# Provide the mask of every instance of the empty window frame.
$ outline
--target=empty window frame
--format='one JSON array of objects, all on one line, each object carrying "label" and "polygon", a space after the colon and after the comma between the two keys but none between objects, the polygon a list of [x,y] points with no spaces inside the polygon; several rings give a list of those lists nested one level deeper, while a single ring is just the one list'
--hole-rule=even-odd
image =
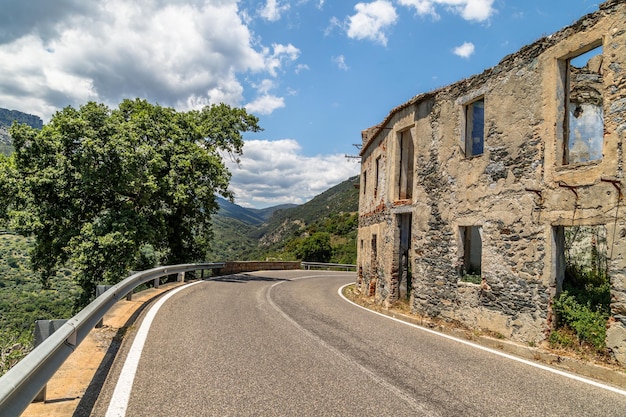
[{"label": "empty window frame", "polygon": [[363,171],[363,195],[367,194],[366,193],[367,187],[367,171]]},{"label": "empty window frame", "polygon": [[564,90],[565,94],[563,131],[564,141],[563,163],[567,164],[588,162],[602,159],[604,128],[603,95],[603,79],[602,72],[603,52],[601,45],[582,54],[576,56],[565,61],[565,83]]},{"label": "empty window frame", "polygon": [[381,160],[380,156],[376,158],[375,163],[375,182],[374,193],[374,197],[377,198],[378,194],[378,190],[380,185],[381,165]]},{"label": "empty window frame", "polygon": [[484,98],[481,98],[470,103],[465,106],[465,153],[466,157],[470,157],[483,154],[484,150]]},{"label": "empty window frame", "polygon": [[412,199],[413,179],[414,155],[414,150],[413,139],[410,130],[407,130],[399,133],[399,156],[398,199],[401,200]]},{"label": "empty window frame", "polygon": [[553,272],[555,276],[557,295],[566,290],[578,292],[583,291],[591,291],[609,283],[609,254],[607,234],[607,229],[605,225],[597,225],[593,226],[553,226]]},{"label": "empty window frame", "polygon": [[460,251],[463,257],[461,276],[464,277],[468,275],[470,276],[479,277],[482,275],[482,226],[461,226],[459,229]]}]

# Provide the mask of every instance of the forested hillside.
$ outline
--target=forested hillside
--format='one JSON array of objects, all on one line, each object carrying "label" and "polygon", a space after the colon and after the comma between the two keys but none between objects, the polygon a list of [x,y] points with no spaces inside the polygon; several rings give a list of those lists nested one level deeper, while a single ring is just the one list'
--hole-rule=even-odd
[{"label": "forested hillside", "polygon": [[300,206],[276,209],[271,216],[261,223],[254,219],[254,211],[250,213],[244,208],[233,209],[230,203],[227,210],[221,210],[213,220],[215,235],[211,260],[263,260],[267,259],[320,261],[352,264],[356,262],[356,235],[358,220],[358,190],[354,187],[358,182],[358,177],[353,177],[345,181],[315,197],[310,201]]},{"label": "forested hillside", "polygon": [[35,320],[44,319],[65,319],[73,316],[73,302],[79,290],[77,285],[72,279],[72,272],[67,269],[61,270],[53,280],[49,289],[44,289],[38,277],[30,268],[29,253],[33,245],[33,239],[17,235],[3,230],[0,235],[0,376],[13,364],[22,358],[31,348]]}]

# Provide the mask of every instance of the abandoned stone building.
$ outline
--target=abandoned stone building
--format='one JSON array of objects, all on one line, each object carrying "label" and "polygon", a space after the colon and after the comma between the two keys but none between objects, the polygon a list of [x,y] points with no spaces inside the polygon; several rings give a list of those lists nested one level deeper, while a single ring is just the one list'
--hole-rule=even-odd
[{"label": "abandoned stone building", "polygon": [[[600,253],[610,280],[611,316],[607,325],[606,343],[618,361],[626,365],[626,208],[624,204],[624,147],[626,128],[626,0],[608,0],[574,24],[521,49],[483,73],[414,98],[391,110],[383,122],[362,132],[357,287],[386,307],[406,296],[414,313],[463,323],[470,327],[487,329],[517,341],[533,344],[546,340],[554,324],[552,301],[562,291],[566,266],[566,251],[578,248],[583,257],[590,250]],[[568,244],[565,236],[583,227],[593,235]]]}]

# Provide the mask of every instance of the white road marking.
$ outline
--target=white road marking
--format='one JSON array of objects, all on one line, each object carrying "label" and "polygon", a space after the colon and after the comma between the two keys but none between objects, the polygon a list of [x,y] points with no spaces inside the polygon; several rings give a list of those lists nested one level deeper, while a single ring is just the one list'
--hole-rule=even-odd
[{"label": "white road marking", "polygon": [[347,284],[339,288],[338,293],[344,300],[352,304],[369,312],[428,333],[464,344],[471,347],[478,349],[518,362],[556,374],[568,378],[603,389],[625,396],[626,396],[626,391],[621,389],[600,383],[596,381],[563,371],[540,364],[518,357],[464,340],[417,325],[374,311],[353,302],[343,295],[343,289],[348,286],[354,284]]},{"label": "white road marking", "polygon": [[178,292],[188,288],[193,285],[201,283],[206,281],[199,281],[179,287],[169,292],[150,308],[143,321],[134,339],[121,372],[107,410],[106,417],[123,417],[125,416],[139,360],[153,320],[161,307],[167,300]]}]

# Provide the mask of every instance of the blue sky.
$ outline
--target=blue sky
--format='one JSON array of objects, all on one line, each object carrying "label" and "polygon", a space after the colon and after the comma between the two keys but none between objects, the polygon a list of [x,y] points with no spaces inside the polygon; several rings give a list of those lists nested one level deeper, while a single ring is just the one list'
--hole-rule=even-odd
[{"label": "blue sky", "polygon": [[94,3],[81,0],[0,0],[0,106],[39,115],[46,121],[57,110],[95,100],[114,107],[124,98],[142,97],[159,104],[186,110],[220,102],[243,108],[258,116],[264,132],[248,134],[240,166],[229,161],[237,204],[259,208],[285,203],[303,203],[321,192],[359,172],[359,163],[345,159],[344,154],[356,155],[361,131],[382,121],[391,109],[416,95],[461,80],[497,64],[504,57],[598,9],[598,2],[583,0],[382,0],[371,1],[287,0],[102,0]]}]

